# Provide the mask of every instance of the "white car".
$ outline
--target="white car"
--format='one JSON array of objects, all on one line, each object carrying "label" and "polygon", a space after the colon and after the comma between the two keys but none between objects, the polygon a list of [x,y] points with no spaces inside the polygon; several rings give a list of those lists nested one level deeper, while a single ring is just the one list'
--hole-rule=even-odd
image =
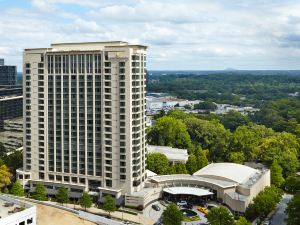
[{"label": "white car", "polygon": [[187,202],[185,201],[179,201],[181,202],[177,202],[177,206],[186,206],[187,204]]}]

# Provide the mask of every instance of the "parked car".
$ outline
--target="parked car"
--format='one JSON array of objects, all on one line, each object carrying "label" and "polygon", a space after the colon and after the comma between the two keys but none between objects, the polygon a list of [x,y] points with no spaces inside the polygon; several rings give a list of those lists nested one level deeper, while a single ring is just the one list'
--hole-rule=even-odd
[{"label": "parked car", "polygon": [[262,224],[265,225],[271,225],[271,222],[268,220],[267,220]]},{"label": "parked car", "polygon": [[177,206],[186,206],[187,204],[187,202],[185,201],[179,201],[181,202],[177,202]]},{"label": "parked car", "polygon": [[192,209],[193,207],[193,205],[189,203],[186,204],[188,205],[184,206],[189,209]]},{"label": "parked car", "polygon": [[209,213],[207,212],[209,212],[207,208],[203,207],[198,207],[197,210],[205,214],[205,215]]},{"label": "parked car", "polygon": [[159,211],[160,211],[160,207],[156,204],[153,204],[152,207],[154,210]]}]

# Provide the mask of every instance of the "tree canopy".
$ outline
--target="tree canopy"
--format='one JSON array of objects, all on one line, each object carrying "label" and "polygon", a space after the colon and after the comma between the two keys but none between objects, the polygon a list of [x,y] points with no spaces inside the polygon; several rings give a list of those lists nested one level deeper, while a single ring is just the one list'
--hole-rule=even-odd
[{"label": "tree canopy", "polygon": [[160,175],[165,174],[167,174],[168,169],[169,165],[169,162],[167,158],[164,154],[160,153],[149,153],[147,156],[146,162],[147,164],[147,168],[151,171],[155,173]]},{"label": "tree canopy", "polygon": [[222,206],[218,207],[215,207],[210,210],[206,217],[210,225],[233,225],[235,224],[233,216],[229,211],[228,209]]},{"label": "tree canopy", "polygon": [[12,195],[19,196],[23,196],[25,195],[23,187],[19,181],[17,180],[18,181],[14,182],[10,190],[10,192]]},{"label": "tree canopy", "polygon": [[62,203],[62,206],[64,203],[68,203],[69,199],[69,192],[68,188],[64,187],[66,186],[62,186],[60,187],[59,188],[57,192],[56,197],[56,198],[59,203]]},{"label": "tree canopy", "polygon": [[85,212],[88,207],[89,209],[92,205],[92,199],[90,195],[86,192],[83,192],[83,193],[80,199],[79,200],[80,207],[81,205],[84,209],[85,207]]},{"label": "tree canopy", "polygon": [[0,189],[10,184],[11,182],[10,180],[11,174],[7,166],[3,164],[1,165],[0,163]]},{"label": "tree canopy", "polygon": [[110,213],[116,211],[117,207],[116,209],[116,205],[115,198],[111,197],[113,196],[108,195],[106,196],[105,197],[105,198],[103,206],[103,210],[107,211],[109,214],[110,216]]},{"label": "tree canopy", "polygon": [[168,205],[166,209],[164,211],[162,215],[163,220],[163,224],[166,225],[181,225],[181,223],[183,219],[183,215],[182,213],[173,202],[172,204]]},{"label": "tree canopy", "polygon": [[32,197],[37,200],[43,201],[47,200],[46,192],[47,192],[45,187],[43,183],[39,182],[36,186],[34,192],[32,193]]}]

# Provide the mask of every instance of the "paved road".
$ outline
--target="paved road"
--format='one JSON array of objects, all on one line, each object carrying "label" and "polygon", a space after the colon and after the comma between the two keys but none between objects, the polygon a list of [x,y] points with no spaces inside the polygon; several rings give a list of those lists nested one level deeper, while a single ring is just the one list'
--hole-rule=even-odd
[{"label": "paved road", "polygon": [[284,220],[285,218],[285,214],[284,212],[287,206],[287,204],[291,199],[293,196],[288,194],[284,194],[283,197],[276,210],[276,212],[273,216],[271,220],[271,224],[274,225],[284,225],[286,224]]}]

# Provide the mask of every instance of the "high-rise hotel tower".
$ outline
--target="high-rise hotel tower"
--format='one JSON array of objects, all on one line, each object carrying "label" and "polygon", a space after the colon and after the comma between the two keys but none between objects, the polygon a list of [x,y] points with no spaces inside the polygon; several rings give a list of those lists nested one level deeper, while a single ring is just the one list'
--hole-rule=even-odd
[{"label": "high-rise hotel tower", "polygon": [[25,187],[32,190],[37,182],[42,181],[46,186],[49,194],[55,194],[57,188],[63,184],[69,188],[71,196],[80,196],[83,190],[96,194],[111,194],[119,197],[124,194],[130,194],[142,188],[145,177],[145,90],[146,46],[138,45],[130,45],[125,42],[114,41],[112,42],[73,43],[64,43],[52,44],[50,48],[25,49],[23,58],[24,128],[24,165],[22,169],[17,170],[18,177]]}]

